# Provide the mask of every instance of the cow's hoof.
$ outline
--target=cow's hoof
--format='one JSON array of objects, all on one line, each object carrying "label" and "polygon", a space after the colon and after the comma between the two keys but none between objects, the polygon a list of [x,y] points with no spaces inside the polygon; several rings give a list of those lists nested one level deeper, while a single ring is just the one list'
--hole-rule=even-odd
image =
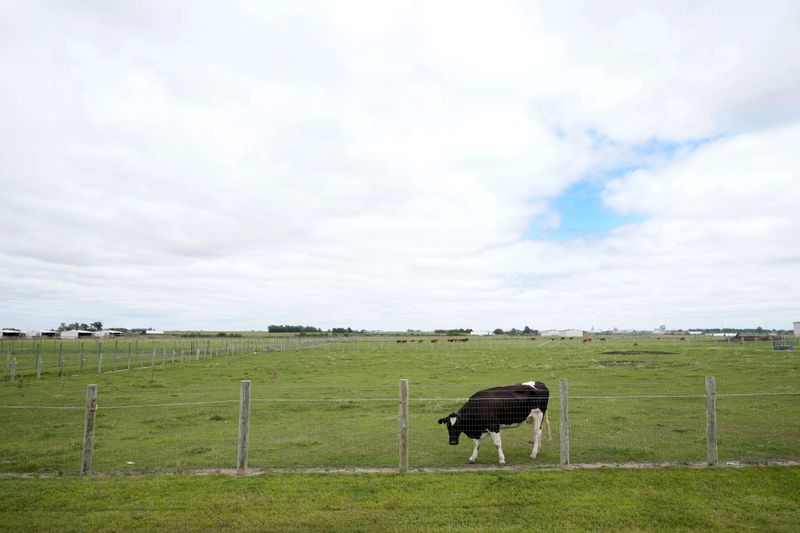
[{"label": "cow's hoof", "polygon": [[501,466],[506,466],[506,462],[503,461],[498,464]]},{"label": "cow's hoof", "polygon": [[475,462],[476,461],[470,460],[468,460],[468,464],[474,464]]}]

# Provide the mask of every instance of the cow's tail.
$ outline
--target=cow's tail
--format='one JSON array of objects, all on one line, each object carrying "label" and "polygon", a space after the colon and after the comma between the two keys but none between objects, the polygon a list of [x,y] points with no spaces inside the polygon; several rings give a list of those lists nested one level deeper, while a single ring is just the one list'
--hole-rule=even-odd
[{"label": "cow's tail", "polygon": [[548,440],[552,440],[551,435],[550,425],[548,411],[545,411],[544,418],[544,424],[546,428],[547,436]]}]

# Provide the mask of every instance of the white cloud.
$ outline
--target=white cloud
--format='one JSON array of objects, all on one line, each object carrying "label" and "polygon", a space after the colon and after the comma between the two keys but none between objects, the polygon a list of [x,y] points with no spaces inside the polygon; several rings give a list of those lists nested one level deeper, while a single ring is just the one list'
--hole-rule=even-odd
[{"label": "white cloud", "polygon": [[[154,3],[120,7],[9,5],[0,26],[0,179],[4,192],[0,250],[0,292],[6,297],[0,316],[8,326],[45,327],[72,320],[164,327],[262,327],[278,321],[372,328],[558,326],[710,325],[791,320],[791,277],[798,264],[787,237],[797,225],[796,158],[800,64],[797,7],[779,1],[754,11],[749,4],[593,4],[369,3],[195,5],[191,10]],[[602,180],[609,168],[644,167],[610,182],[603,197],[610,209],[641,215],[645,221],[615,230],[608,238],[567,242],[525,241],[522,237],[534,216],[560,220],[548,202],[581,179]],[[641,154],[653,140],[685,145],[681,150]]]}]

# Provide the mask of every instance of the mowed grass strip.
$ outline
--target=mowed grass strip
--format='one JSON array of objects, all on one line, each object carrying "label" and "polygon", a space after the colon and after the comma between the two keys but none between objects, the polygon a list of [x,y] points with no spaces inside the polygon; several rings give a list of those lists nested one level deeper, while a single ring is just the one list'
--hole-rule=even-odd
[{"label": "mowed grass strip", "polygon": [[388,475],[306,474],[278,474],[239,478],[223,476],[173,476],[0,480],[0,531],[118,531],[141,530],[199,531],[295,531],[512,530],[566,531],[615,530],[796,531],[800,518],[800,467],[750,467],[717,469],[605,470]]}]

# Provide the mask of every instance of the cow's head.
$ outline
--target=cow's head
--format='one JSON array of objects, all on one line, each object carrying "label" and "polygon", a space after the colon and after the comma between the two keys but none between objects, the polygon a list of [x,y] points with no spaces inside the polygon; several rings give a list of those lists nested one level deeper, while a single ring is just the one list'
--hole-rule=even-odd
[{"label": "cow's head", "polygon": [[452,413],[445,417],[438,420],[438,424],[445,424],[447,428],[449,435],[449,445],[457,445],[459,442],[459,438],[461,431],[458,427],[459,423],[459,418],[456,413]]}]

